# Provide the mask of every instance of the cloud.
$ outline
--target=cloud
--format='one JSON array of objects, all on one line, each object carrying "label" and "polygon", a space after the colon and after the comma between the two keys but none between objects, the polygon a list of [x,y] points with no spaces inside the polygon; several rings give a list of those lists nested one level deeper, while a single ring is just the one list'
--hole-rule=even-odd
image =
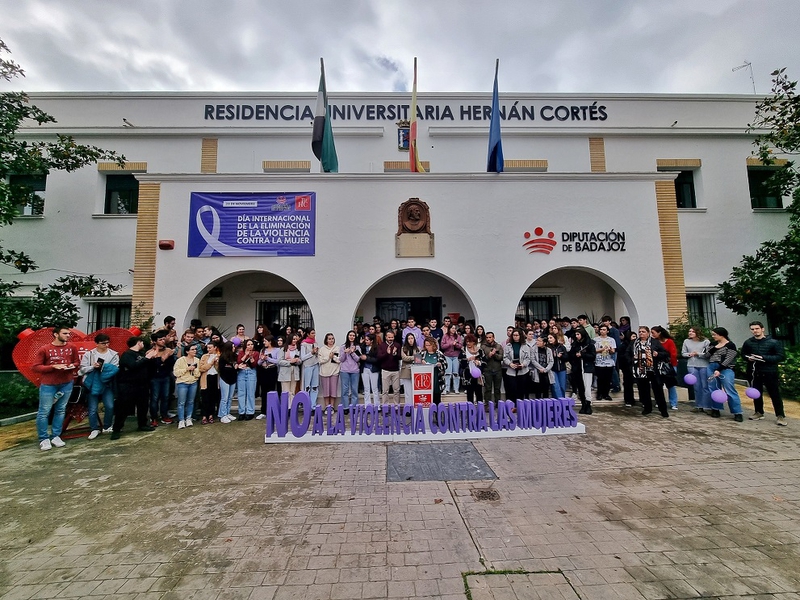
[{"label": "cloud", "polygon": [[771,70],[786,65],[792,77],[800,78],[800,45],[788,42],[796,37],[795,25],[800,19],[800,4],[795,0],[773,0],[767,7],[742,0],[689,1],[619,0],[578,1],[500,0],[490,5],[476,0],[405,1],[329,0],[271,3],[249,0],[226,3],[209,0],[140,1],[127,4],[97,0],[0,0],[3,27],[0,34],[28,75],[10,85],[32,91],[86,90],[99,91],[153,90],[314,92],[319,78],[319,57],[324,57],[330,92],[409,91],[413,58],[419,57],[419,92],[490,91],[495,59],[499,57],[501,92],[604,93],[751,93],[748,71],[730,72],[745,59],[752,62],[759,93],[768,91]]}]

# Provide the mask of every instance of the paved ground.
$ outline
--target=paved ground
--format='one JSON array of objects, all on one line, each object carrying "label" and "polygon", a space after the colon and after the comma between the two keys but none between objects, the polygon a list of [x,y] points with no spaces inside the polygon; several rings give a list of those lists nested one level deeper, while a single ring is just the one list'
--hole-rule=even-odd
[{"label": "paved ground", "polygon": [[497,476],[497,480],[386,483],[386,444],[263,444],[263,420],[125,434],[122,439],[70,440],[66,448],[40,452],[30,423],[1,429],[0,436],[23,437],[26,441],[0,453],[0,594],[3,598],[226,599],[406,598],[488,599],[567,598],[688,598],[709,597],[800,598],[800,466],[797,452],[800,422],[792,418],[788,428],[775,427],[774,418],[740,424],[689,412],[686,403],[667,420],[607,402],[585,419],[587,435],[477,441],[473,444]]}]

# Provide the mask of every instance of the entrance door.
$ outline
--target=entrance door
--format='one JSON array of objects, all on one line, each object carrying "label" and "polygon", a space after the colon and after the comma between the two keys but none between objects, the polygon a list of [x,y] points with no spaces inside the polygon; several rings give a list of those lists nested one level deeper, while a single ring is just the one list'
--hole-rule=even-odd
[{"label": "entrance door", "polygon": [[413,315],[420,325],[431,318],[435,318],[441,323],[442,309],[442,297],[408,297],[406,298],[376,298],[376,314],[380,317],[383,322],[388,322],[393,319],[402,320],[406,319],[408,315]]}]

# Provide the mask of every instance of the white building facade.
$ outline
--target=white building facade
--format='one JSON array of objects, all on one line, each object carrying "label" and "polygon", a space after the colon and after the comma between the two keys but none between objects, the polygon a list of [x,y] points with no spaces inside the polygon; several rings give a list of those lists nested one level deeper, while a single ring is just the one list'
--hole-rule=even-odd
[{"label": "white building facade", "polygon": [[[311,95],[154,93],[31,94],[32,101],[57,119],[56,124],[22,130],[20,136],[39,140],[59,132],[126,155],[125,167],[107,163],[42,178],[43,214],[24,216],[2,232],[6,245],[29,252],[41,270],[12,277],[24,282],[23,291],[68,273],[93,274],[125,287],[114,297],[87,301],[80,328],[88,332],[110,325],[126,325],[131,316],[176,316],[179,328],[194,319],[229,330],[242,322],[251,333],[257,323],[310,326],[342,338],[355,320],[415,315],[418,320],[455,313],[500,333],[515,320],[576,314],[630,316],[633,324],[664,325],[687,312],[708,324],[727,326],[736,342],[745,339],[749,318],[734,315],[715,300],[715,289],[744,254],[752,253],[763,240],[782,237],[788,221],[782,199],[760,194],[758,184],[768,172],[752,156],[753,96],[572,96],[505,94],[500,99],[506,172],[485,173],[491,98],[485,94],[419,94],[419,151],[429,173],[409,173],[397,123],[409,118],[410,97],[400,94],[367,94],[330,96],[340,173],[322,174],[309,146],[315,99]],[[191,257],[192,226],[217,241],[233,232],[212,234],[212,221],[200,222],[191,195],[311,198],[313,229],[306,255],[222,255],[217,251]],[[431,252],[408,252],[398,240],[398,208],[410,198],[418,198],[430,208]],[[264,249],[248,241],[240,250]]]}]

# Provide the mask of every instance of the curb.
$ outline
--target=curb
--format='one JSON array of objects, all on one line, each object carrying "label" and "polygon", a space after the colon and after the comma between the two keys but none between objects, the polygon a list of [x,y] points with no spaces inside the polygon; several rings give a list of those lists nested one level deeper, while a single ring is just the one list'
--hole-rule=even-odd
[{"label": "curb", "polygon": [[0,427],[12,425],[23,422],[34,420],[37,416],[37,412],[27,413],[28,414],[18,415],[13,417],[9,417],[4,419],[0,419]]}]

